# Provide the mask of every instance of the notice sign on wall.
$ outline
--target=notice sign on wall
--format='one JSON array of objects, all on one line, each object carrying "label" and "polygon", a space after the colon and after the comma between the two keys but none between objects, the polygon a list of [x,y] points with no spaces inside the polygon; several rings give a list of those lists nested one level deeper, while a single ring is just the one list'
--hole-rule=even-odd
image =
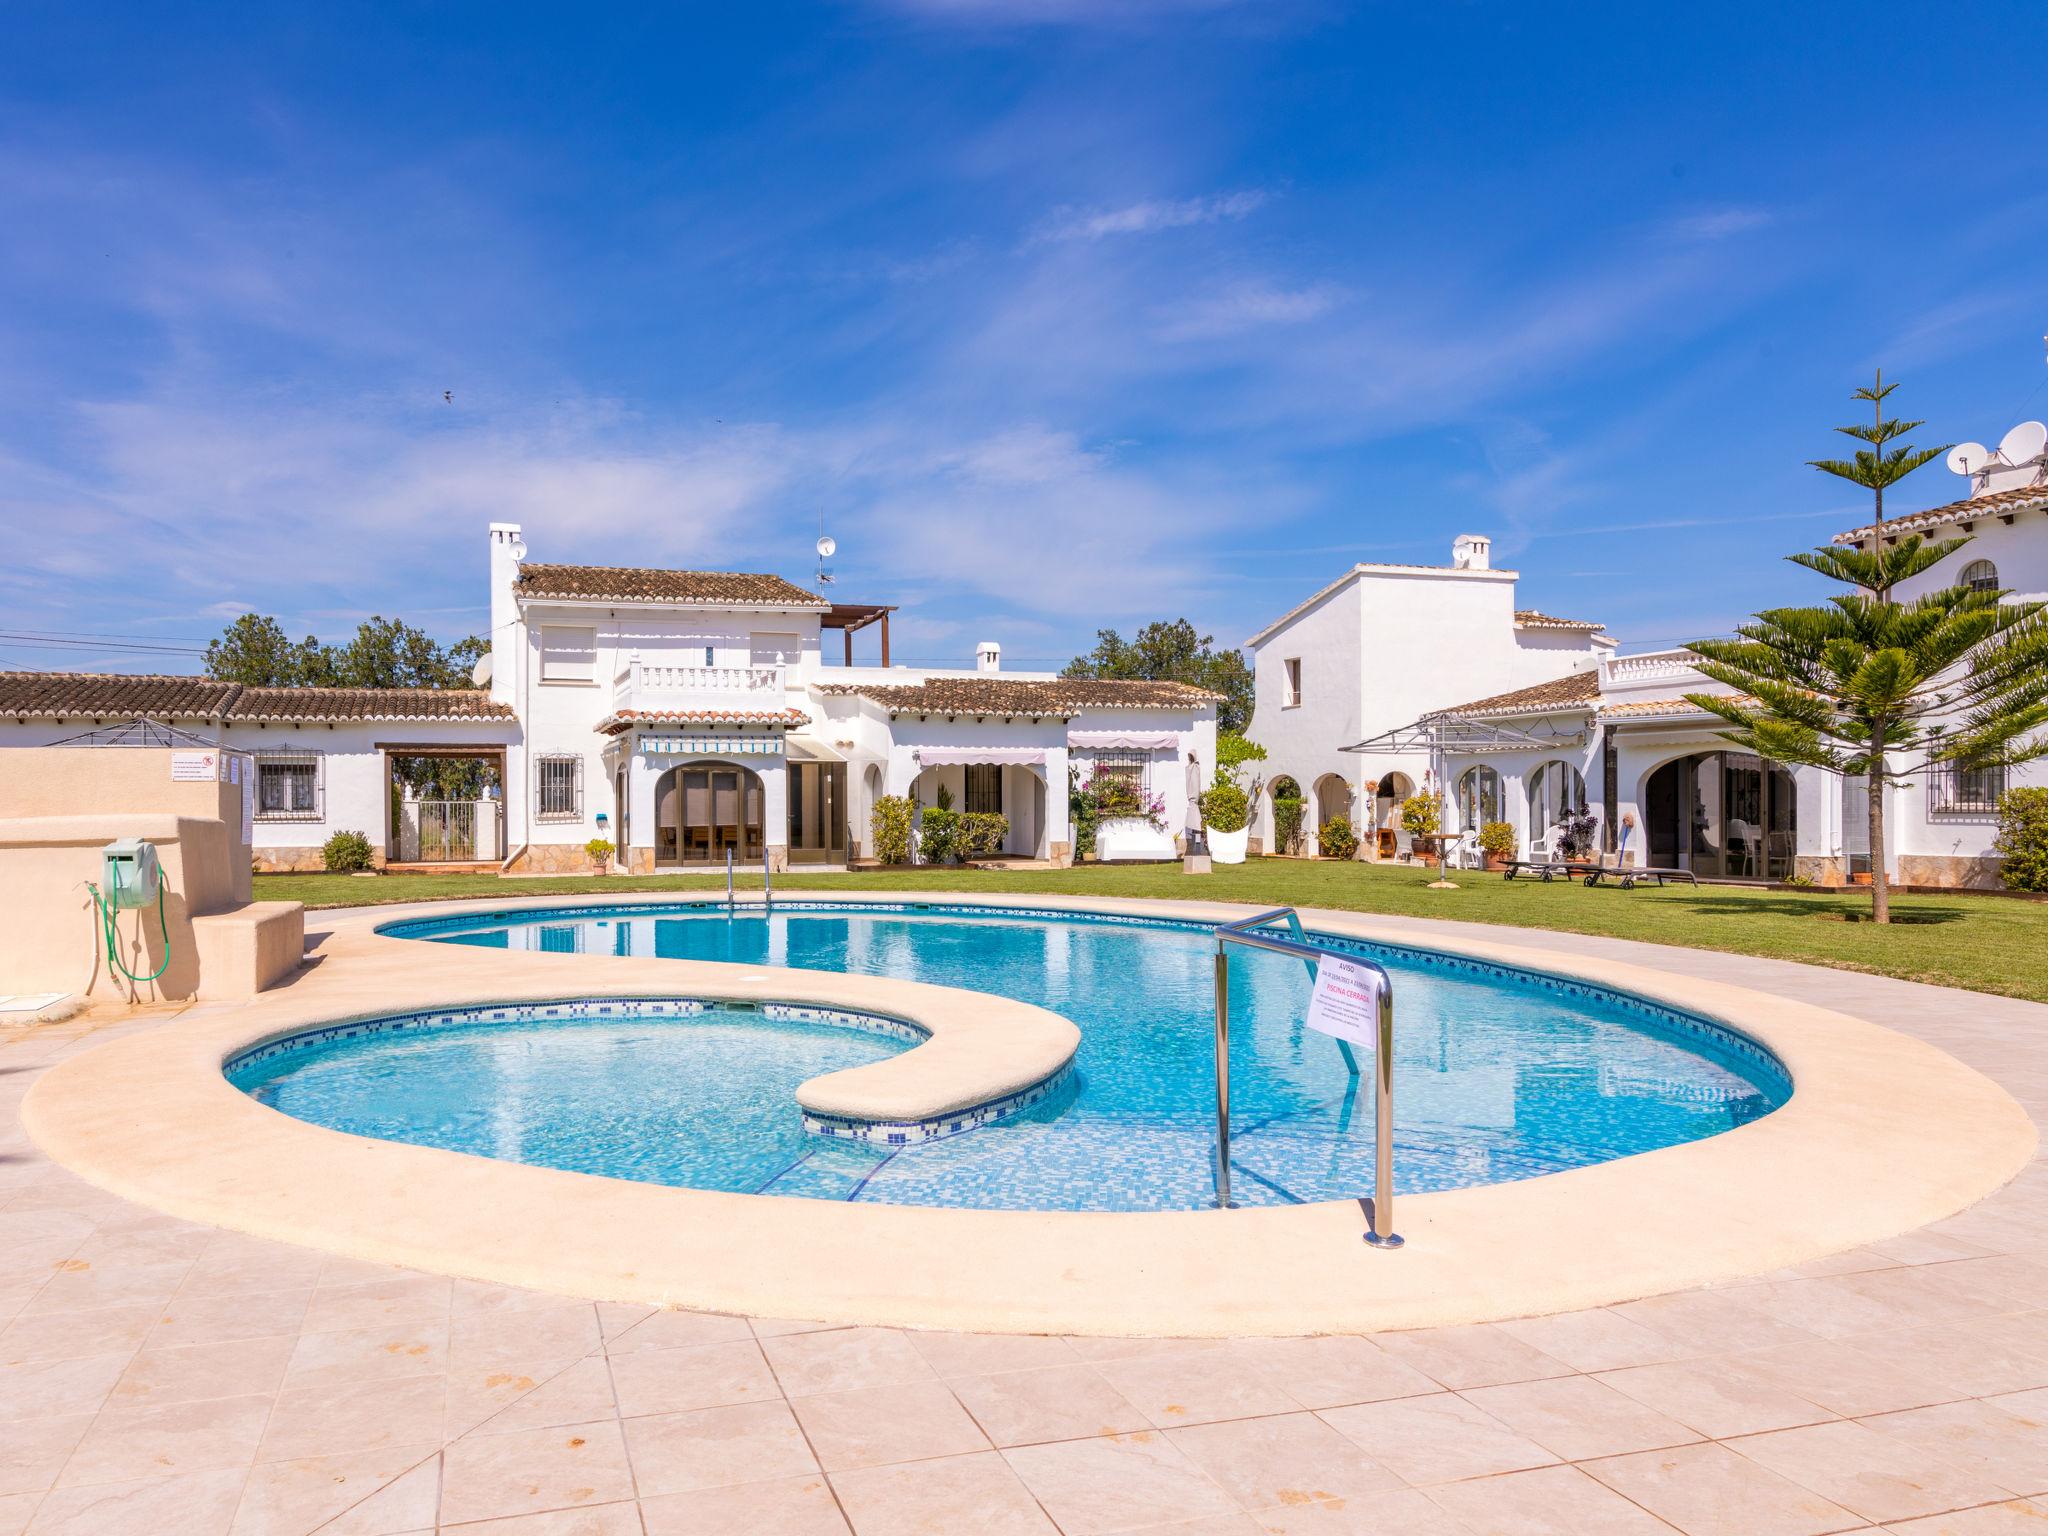
[{"label": "notice sign on wall", "polygon": [[1369,1053],[1376,1050],[1379,998],[1385,982],[1379,972],[1346,960],[1323,956],[1317,961],[1317,974],[1305,1023],[1315,1030],[1364,1047]]},{"label": "notice sign on wall", "polygon": [[220,768],[218,754],[204,751],[177,751],[172,753],[170,777],[174,781],[218,781]]}]

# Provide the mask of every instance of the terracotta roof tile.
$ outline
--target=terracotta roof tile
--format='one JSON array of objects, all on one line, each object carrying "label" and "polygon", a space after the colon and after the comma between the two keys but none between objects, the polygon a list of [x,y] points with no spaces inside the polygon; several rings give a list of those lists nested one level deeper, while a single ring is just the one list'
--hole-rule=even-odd
[{"label": "terracotta roof tile", "polygon": [[[2048,484],[2037,484],[1992,493],[1885,520],[1887,534],[1920,533],[1933,528],[1995,516],[2010,516],[2037,508],[2048,509]],[[1877,525],[1870,524],[1836,534],[1832,542],[1839,545],[1853,544],[1871,536]]]},{"label": "terracotta roof tile", "polygon": [[821,693],[862,696],[891,710],[949,714],[1068,715],[1099,709],[1198,709],[1216,701],[1221,696],[1191,685],[1166,681],[1078,679],[1029,680],[980,676],[930,679],[916,684],[864,683],[822,686]]},{"label": "terracotta roof tile", "polygon": [[1555,617],[1533,610],[1517,610],[1514,614],[1514,621],[1517,627],[1577,631],[1596,633],[1604,630],[1604,625],[1595,621],[1585,621]]},{"label": "terracotta roof tile", "polygon": [[1450,715],[1498,714],[1502,715],[1589,711],[1598,702],[1600,685],[1598,671],[1589,668],[1531,686],[1452,707],[1440,713]]},{"label": "terracotta roof tile", "polygon": [[468,720],[512,720],[511,707],[494,702],[481,690],[300,688],[256,688],[195,676],[0,672],[0,717],[33,718],[207,719],[221,721]]},{"label": "terracotta roof tile", "polygon": [[1643,716],[1699,716],[1705,718],[1714,718],[1683,697],[1659,699],[1637,700],[1607,705],[1598,710],[1602,718],[1623,718]]},{"label": "terracotta roof tile", "polygon": [[727,604],[825,609],[832,606],[826,599],[771,574],[586,566],[529,562],[522,566],[516,585],[519,595],[531,598],[672,602],[714,606]]},{"label": "terracotta roof tile", "polygon": [[312,687],[243,688],[228,711],[230,721],[455,720],[511,720],[517,717],[509,705],[492,701],[487,691],[472,689],[360,689]]}]

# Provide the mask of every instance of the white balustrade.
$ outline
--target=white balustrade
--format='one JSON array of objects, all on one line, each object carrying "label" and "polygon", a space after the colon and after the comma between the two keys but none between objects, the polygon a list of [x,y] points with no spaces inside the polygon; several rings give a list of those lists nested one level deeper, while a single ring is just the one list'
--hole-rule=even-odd
[{"label": "white balustrade", "polygon": [[786,668],[774,664],[727,666],[685,665],[646,662],[636,655],[630,657],[613,682],[614,707],[645,707],[687,700],[714,700],[729,704],[751,698],[764,703],[781,698],[786,688]]},{"label": "white balustrade", "polygon": [[1694,666],[1696,659],[1692,652],[1683,648],[1610,658],[1602,664],[1603,683],[1610,686],[1626,686],[1631,684],[1673,680],[1697,677]]}]

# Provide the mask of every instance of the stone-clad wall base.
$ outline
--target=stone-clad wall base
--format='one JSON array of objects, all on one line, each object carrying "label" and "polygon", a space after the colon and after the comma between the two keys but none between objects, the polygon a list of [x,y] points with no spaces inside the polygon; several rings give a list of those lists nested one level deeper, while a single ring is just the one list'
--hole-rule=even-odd
[{"label": "stone-clad wall base", "polygon": [[1995,889],[2002,885],[1999,876],[2002,860],[1991,857],[1935,856],[1903,855],[1898,859],[1896,877],[1899,883],[1925,887]]},{"label": "stone-clad wall base", "polygon": [[1794,874],[1812,881],[1815,885],[1823,887],[1840,887],[1848,884],[1848,874],[1845,860],[1836,857],[1798,856],[1794,859]]},{"label": "stone-clad wall base", "polygon": [[[325,870],[324,856],[322,847],[272,847],[256,846],[251,853],[252,869],[259,873],[317,873]],[[388,864],[385,850],[372,846],[372,868],[383,869]]]},{"label": "stone-clad wall base", "polygon": [[531,844],[511,867],[517,872],[524,874],[586,874],[592,871],[592,863],[582,844]]}]

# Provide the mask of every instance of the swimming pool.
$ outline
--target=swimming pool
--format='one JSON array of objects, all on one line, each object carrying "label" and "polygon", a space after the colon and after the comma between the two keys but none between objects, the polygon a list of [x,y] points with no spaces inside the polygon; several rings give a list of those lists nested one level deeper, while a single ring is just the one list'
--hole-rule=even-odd
[{"label": "swimming pool", "polygon": [[[386,924],[385,934],[469,946],[720,961],[888,976],[1000,994],[1061,1013],[1081,1027],[1083,1045],[1056,1091],[1012,1117],[945,1139],[894,1148],[808,1135],[793,1098],[801,1081],[912,1048],[915,1036],[761,1011],[665,1005],[463,1020],[267,1046],[228,1064],[234,1083],[283,1113],[340,1130],[518,1161],[688,1187],[872,1202],[1009,1209],[1121,1211],[1198,1208],[1212,1201],[1212,932],[1205,924],[1009,908],[789,902],[769,914],[702,903],[472,914]],[[1401,1189],[1419,1192],[1526,1178],[1712,1136],[1770,1112],[1792,1091],[1776,1059],[1748,1040],[1705,1020],[1603,988],[1433,952],[1331,939],[1387,965],[1396,995],[1396,1155]],[[1370,1079],[1349,1074],[1334,1041],[1301,1026],[1309,981],[1299,961],[1250,953],[1233,960],[1234,1183],[1239,1204],[1278,1204],[1358,1196],[1372,1187],[1373,1115]]]}]

